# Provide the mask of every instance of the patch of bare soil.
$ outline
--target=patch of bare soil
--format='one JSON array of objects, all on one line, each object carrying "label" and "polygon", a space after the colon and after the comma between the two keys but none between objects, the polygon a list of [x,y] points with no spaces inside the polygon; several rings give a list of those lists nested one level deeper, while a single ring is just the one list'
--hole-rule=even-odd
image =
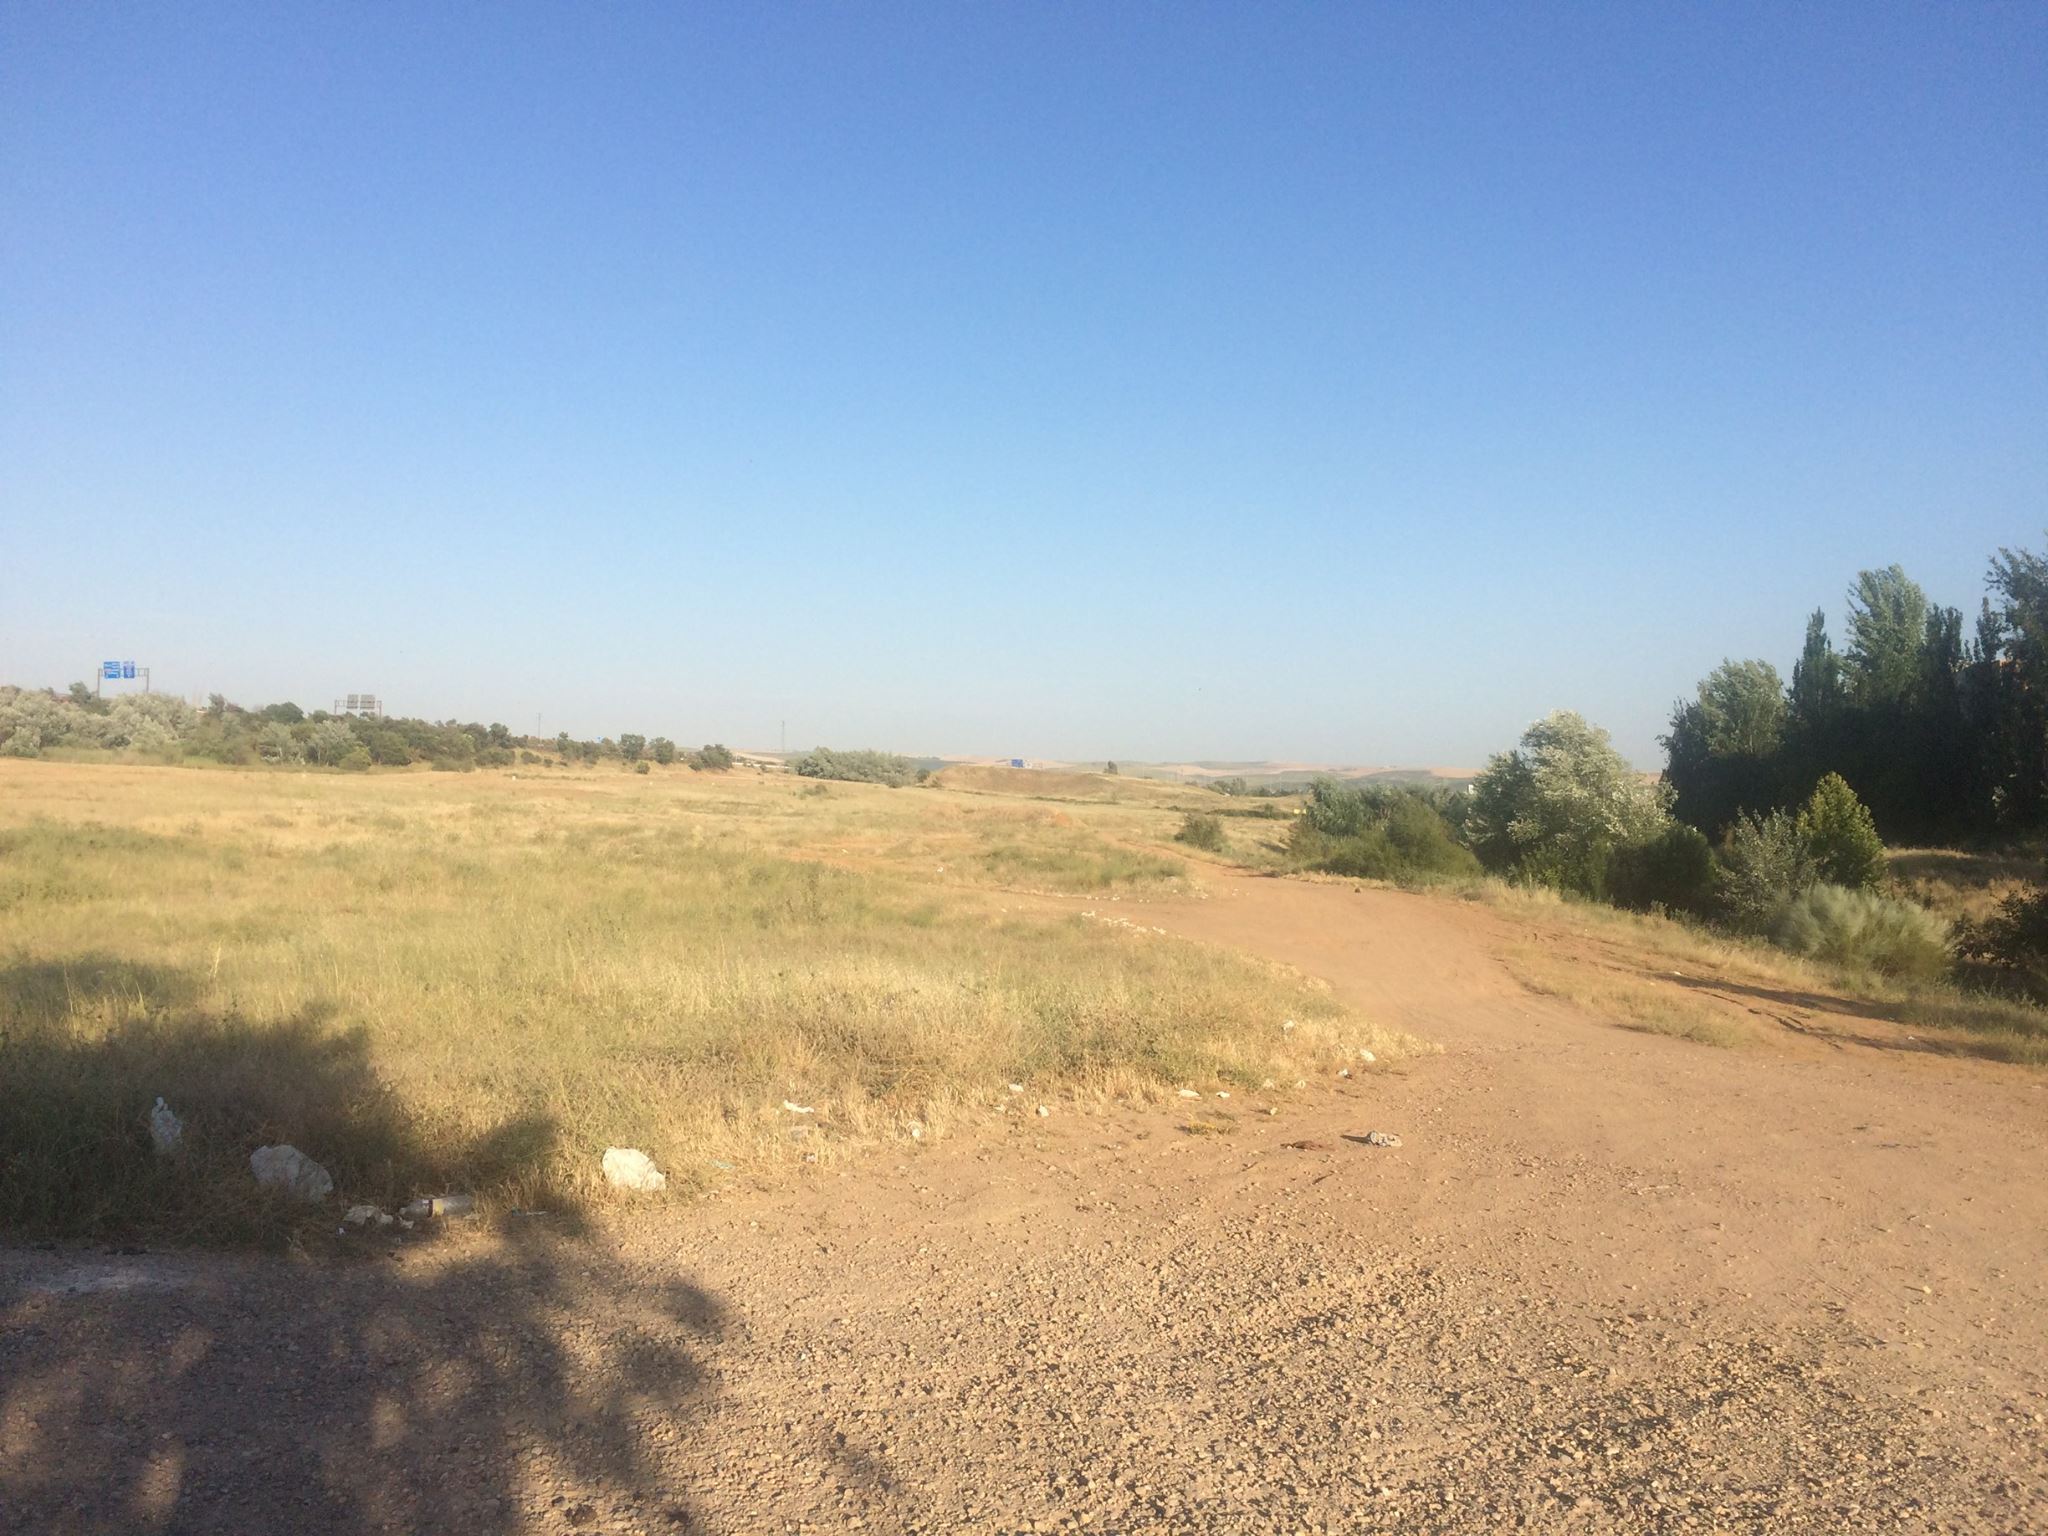
[{"label": "patch of bare soil", "polygon": [[2043,1265],[2048,1079],[2022,1070],[1921,1054],[1869,1019],[1831,1041],[1783,1028],[1730,1051],[1628,1029],[1516,983],[1499,956],[1535,936],[1495,913],[1434,899],[1297,882],[1221,879],[1206,902],[1126,903],[1132,918],[1261,952],[1325,977],[1365,1015],[1442,1041],[1444,1055],[1276,1099],[1205,1100],[1200,1113],[1022,1114],[985,1135],[683,1212],[625,1213],[592,1233],[552,1233],[550,1220],[354,1263],[23,1251],[0,1259],[0,1529],[49,1531],[1642,1531],[2021,1531],[2048,1527],[2048,1265]]}]

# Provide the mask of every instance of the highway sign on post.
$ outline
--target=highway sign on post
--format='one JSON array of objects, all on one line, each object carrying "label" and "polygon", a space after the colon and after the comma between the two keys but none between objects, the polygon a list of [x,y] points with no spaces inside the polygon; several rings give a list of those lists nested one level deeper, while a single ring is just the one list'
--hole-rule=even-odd
[{"label": "highway sign on post", "polygon": [[121,676],[121,662],[109,660],[102,663],[101,672],[102,678],[106,680],[118,680]]},{"label": "highway sign on post", "polygon": [[123,679],[131,680],[137,677],[136,663],[130,660],[121,664],[120,674]]}]

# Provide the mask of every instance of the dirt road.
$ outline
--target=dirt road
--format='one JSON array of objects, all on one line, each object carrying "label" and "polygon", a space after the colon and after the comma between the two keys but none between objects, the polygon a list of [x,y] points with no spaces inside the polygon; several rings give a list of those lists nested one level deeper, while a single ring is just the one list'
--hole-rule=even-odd
[{"label": "dirt road", "polygon": [[[536,1218],[520,1233],[346,1265],[52,1251],[0,1257],[0,1529],[48,1531],[1471,1531],[2022,1531],[2048,1529],[2048,1078],[1929,1053],[1885,1025],[1796,1033],[1766,1022],[1759,1044],[1730,1051],[1628,1030],[1518,987],[1498,955],[1533,940],[1496,912],[1426,898],[1292,882],[1220,878],[1212,900],[1119,908],[1134,919],[1273,956],[1327,979],[1364,1014],[1441,1042],[1444,1054],[1313,1090],[1267,1117],[1262,1099],[1205,1102],[1207,1135],[1182,1114],[1056,1112],[770,1194],[563,1235]],[[1395,1131],[1397,1149],[1350,1139]]]}]

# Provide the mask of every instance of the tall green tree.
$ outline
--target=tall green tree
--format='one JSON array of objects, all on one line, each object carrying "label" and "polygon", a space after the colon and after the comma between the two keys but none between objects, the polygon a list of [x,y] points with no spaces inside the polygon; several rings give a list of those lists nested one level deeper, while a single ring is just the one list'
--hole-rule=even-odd
[{"label": "tall green tree", "polygon": [[1667,825],[1666,790],[1637,772],[1612,745],[1609,733],[1571,711],[1559,711],[1530,726],[1514,751],[1494,756],[1474,783],[1467,833],[1475,851],[1486,866],[1538,883],[1594,895],[1605,893],[1608,861],[1617,848],[1649,841]]},{"label": "tall green tree", "polygon": [[1803,731],[1811,732],[1833,724],[1847,696],[1842,660],[1828,637],[1824,612],[1817,608],[1809,617],[1800,657],[1794,667],[1788,703],[1792,722]]},{"label": "tall green tree", "polygon": [[1890,705],[1910,701],[1916,690],[1930,607],[1924,591],[1896,564],[1882,570],[1861,572],[1849,593],[1848,628],[1848,678],[1852,698],[1861,706]]}]

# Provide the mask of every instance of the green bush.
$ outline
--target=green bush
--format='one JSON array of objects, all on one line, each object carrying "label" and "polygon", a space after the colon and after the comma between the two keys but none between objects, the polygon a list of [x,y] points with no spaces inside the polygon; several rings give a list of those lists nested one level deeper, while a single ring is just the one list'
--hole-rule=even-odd
[{"label": "green bush", "polygon": [[1692,826],[1674,822],[1652,840],[1615,849],[1605,878],[1610,898],[1617,905],[1638,910],[1660,909],[1703,916],[1712,908],[1715,889],[1715,870],[1712,850],[1705,836]]},{"label": "green bush", "polygon": [[1714,906],[1723,921],[1741,933],[1766,934],[1788,905],[1818,880],[1818,872],[1806,842],[1792,818],[1779,810],[1764,816],[1740,813],[1730,825],[1719,853]]},{"label": "green bush", "polygon": [[2034,886],[2007,895],[1990,917],[1958,923],[1954,942],[1960,958],[1978,963],[2014,983],[2037,1000],[2048,1001],[2048,887]]},{"label": "green bush", "polygon": [[1854,969],[1909,979],[1931,980],[1946,974],[1950,961],[1945,927],[1937,917],[1917,904],[1864,889],[1818,883],[1796,896],[1782,909],[1770,933],[1780,948]]},{"label": "green bush", "polygon": [[1356,878],[1403,880],[1477,875],[1481,867],[1472,853],[1460,844],[1432,794],[1412,787],[1374,785],[1348,786],[1325,779],[1316,783],[1290,838],[1290,851],[1300,867]]},{"label": "green bush", "polygon": [[1223,850],[1227,843],[1221,821],[1215,814],[1190,813],[1186,814],[1175,840],[1213,853]]},{"label": "green bush", "polygon": [[651,773],[651,765],[646,759],[639,759],[634,764],[634,770],[637,774],[646,775]]},{"label": "green bush", "polygon": [[730,749],[721,744],[708,744],[690,756],[690,766],[694,769],[709,771],[722,771],[732,769],[736,760]]},{"label": "green bush", "polygon": [[797,759],[791,766],[798,775],[811,778],[873,783],[896,787],[916,782],[919,777],[915,764],[909,759],[898,755],[869,750],[838,751],[819,747]]},{"label": "green bush", "polygon": [[365,772],[373,765],[370,752],[361,745],[357,745],[344,754],[340,759],[338,765],[342,770],[352,772]]},{"label": "green bush", "polygon": [[1797,819],[1797,831],[1805,842],[1822,880],[1847,888],[1879,889],[1887,876],[1885,850],[1870,813],[1840,774],[1830,773],[1821,779]]}]

